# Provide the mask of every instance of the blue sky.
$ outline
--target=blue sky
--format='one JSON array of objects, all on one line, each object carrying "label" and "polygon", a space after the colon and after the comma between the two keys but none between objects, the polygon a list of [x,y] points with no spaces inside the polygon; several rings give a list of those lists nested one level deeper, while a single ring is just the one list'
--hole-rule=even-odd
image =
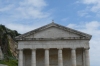
[{"label": "blue sky", "polygon": [[90,42],[90,58],[91,66],[100,66],[100,59],[99,61],[100,55],[100,23],[100,0],[0,0],[0,24],[2,24],[11,29],[16,30],[20,33],[24,33],[28,31],[32,30],[39,27],[50,23],[54,20],[54,22],[60,24],[64,26],[68,26],[68,27],[76,29],[81,31],[84,32],[91,34],[93,36]]}]

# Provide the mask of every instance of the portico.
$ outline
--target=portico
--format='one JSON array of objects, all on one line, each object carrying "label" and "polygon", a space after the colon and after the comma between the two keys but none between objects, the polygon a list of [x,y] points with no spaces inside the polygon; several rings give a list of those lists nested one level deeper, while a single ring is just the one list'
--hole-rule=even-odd
[{"label": "portico", "polygon": [[39,28],[37,29],[24,34],[17,37],[16,36],[16,40],[18,40],[18,44],[19,54],[18,66],[90,66],[89,57],[89,40],[91,39],[91,35],[84,33],[71,29],[67,27],[62,26],[58,24],[52,23],[51,23],[47,25]]}]

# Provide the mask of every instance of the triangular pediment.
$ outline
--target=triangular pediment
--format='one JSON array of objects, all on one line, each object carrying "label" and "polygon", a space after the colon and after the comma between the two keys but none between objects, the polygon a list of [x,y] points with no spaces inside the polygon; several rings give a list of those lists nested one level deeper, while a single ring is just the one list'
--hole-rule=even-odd
[{"label": "triangular pediment", "polygon": [[62,38],[75,37],[81,37],[81,38],[85,37],[89,39],[91,38],[91,35],[78,31],[67,27],[65,27],[55,23],[51,23],[49,24],[39,28],[26,33],[16,37],[16,39],[25,38]]}]

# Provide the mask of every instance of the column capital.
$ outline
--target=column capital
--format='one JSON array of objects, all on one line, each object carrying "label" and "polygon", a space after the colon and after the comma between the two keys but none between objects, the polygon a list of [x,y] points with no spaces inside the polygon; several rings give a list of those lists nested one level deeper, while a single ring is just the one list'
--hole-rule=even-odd
[{"label": "column capital", "polygon": [[45,50],[49,50],[51,48],[44,48]]},{"label": "column capital", "polygon": [[35,49],[30,49],[33,50],[37,50]]},{"label": "column capital", "polygon": [[84,48],[84,50],[89,50],[91,48],[87,47],[89,48]]},{"label": "column capital", "polygon": [[76,48],[71,48],[71,50],[76,50]]},{"label": "column capital", "polygon": [[58,50],[62,50],[64,48],[57,48]]}]

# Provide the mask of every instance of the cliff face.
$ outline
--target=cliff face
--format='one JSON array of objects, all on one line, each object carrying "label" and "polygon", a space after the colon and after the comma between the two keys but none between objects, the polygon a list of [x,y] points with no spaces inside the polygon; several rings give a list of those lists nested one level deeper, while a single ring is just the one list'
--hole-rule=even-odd
[{"label": "cliff face", "polygon": [[0,48],[0,59],[1,61],[4,57],[3,54],[1,50],[1,45]]},{"label": "cliff face", "polygon": [[8,37],[9,45],[10,51],[12,55],[13,56],[17,58],[17,53],[18,55],[17,48],[17,42],[15,42],[9,35]]},{"label": "cliff face", "polygon": [[11,30],[5,27],[4,25],[0,25],[0,44],[1,50],[4,56],[4,60],[5,59],[9,60],[11,57],[15,57],[13,58],[17,57],[17,53],[16,48],[17,48],[17,44],[14,38],[16,36],[21,35],[15,30]]}]

